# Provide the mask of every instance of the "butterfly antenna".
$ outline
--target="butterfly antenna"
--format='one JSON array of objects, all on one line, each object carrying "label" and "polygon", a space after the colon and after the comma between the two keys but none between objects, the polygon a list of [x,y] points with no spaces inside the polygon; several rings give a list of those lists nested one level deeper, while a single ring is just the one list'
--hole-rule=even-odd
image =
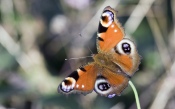
[{"label": "butterfly antenna", "polygon": [[86,56],[84,57],[73,58],[65,59],[67,61],[68,60],[81,59],[92,57],[91,58],[94,56]]},{"label": "butterfly antenna", "polygon": [[93,54],[92,50],[88,47],[90,46],[87,46],[89,50],[91,53],[92,54]]},{"label": "butterfly antenna", "polygon": [[[88,45],[87,46],[88,50],[90,51],[92,55],[94,54]],[[83,34],[79,33],[79,36],[82,37],[82,35]]]}]

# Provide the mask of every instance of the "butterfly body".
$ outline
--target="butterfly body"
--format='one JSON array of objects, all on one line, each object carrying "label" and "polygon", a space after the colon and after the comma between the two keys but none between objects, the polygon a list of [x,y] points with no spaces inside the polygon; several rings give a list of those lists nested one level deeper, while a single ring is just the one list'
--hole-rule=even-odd
[{"label": "butterfly body", "polygon": [[140,63],[140,57],[138,53],[135,45],[130,39],[124,38],[124,33],[123,29],[120,24],[116,18],[116,14],[114,10],[110,7],[109,6],[104,9],[100,19],[98,31],[97,36],[97,49],[98,53],[93,55],[94,62],[89,63],[84,66],[81,66],[80,68],[73,72],[66,78],[62,81],[58,88],[58,92],[63,92],[61,93],[69,94],[73,92],[79,92],[85,94],[92,92],[94,89],[96,93],[97,93],[103,96],[106,96],[110,98],[114,97],[116,95],[120,95],[123,90],[127,87],[128,83],[128,82],[131,77],[137,70]]},{"label": "butterfly body", "polygon": [[93,60],[94,58],[94,63],[99,67],[97,68],[104,69],[102,68],[107,69],[114,71],[115,73],[118,69],[119,71],[119,66],[113,62],[113,59],[112,54],[103,53],[99,53],[95,55],[94,54]]}]

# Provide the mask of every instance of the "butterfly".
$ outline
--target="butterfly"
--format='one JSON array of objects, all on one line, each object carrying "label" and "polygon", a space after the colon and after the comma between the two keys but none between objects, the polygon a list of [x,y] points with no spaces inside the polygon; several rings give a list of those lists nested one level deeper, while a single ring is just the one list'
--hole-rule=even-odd
[{"label": "butterfly", "polygon": [[108,7],[105,7],[102,13],[100,18],[96,42],[97,44],[97,49],[98,53],[93,55],[93,59],[94,61],[87,64],[81,67],[74,71],[59,84],[57,91],[66,94],[74,93],[72,92],[78,92],[84,94],[90,93],[94,90],[97,94],[111,98],[117,95],[117,96],[121,95],[122,91],[128,86],[128,82],[129,80],[138,69],[138,67],[140,63],[140,56],[133,41],[129,40],[131,39],[124,38],[125,35],[124,30],[116,17],[116,13],[114,9],[113,10],[110,6],[106,6]]}]

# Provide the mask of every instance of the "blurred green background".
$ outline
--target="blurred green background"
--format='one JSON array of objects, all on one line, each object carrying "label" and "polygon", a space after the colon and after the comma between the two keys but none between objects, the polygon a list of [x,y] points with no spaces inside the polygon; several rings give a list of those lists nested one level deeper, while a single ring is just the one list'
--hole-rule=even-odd
[{"label": "blurred green background", "polygon": [[0,0],[0,109],[136,109],[135,100],[134,95],[130,86],[125,89],[121,96],[110,99],[105,97],[102,97],[93,92],[85,96],[80,94],[64,95],[57,93],[57,87],[65,77],[80,66],[92,60],[91,58],[64,61],[66,58],[90,56],[91,54],[88,47],[92,50],[93,53],[96,53],[96,34],[101,13],[106,6],[110,6],[118,11],[117,17],[125,29],[126,37],[130,37],[136,43],[139,53],[142,57],[141,66],[140,64],[139,69],[131,79],[138,91],[142,109],[175,109],[175,42],[175,0],[96,0],[98,1],[92,0]]}]

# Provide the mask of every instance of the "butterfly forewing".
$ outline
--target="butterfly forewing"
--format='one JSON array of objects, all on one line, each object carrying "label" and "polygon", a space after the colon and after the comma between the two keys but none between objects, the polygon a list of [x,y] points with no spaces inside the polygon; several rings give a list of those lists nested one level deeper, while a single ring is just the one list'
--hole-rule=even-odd
[{"label": "butterfly forewing", "polygon": [[77,81],[75,85],[74,89],[79,91],[90,92],[93,90],[95,81],[96,80],[96,76],[98,71],[96,67],[95,68],[94,63],[92,63],[87,65],[83,67],[81,67],[78,71],[78,73],[80,77]]},{"label": "butterfly forewing", "polygon": [[58,89],[59,92],[67,93],[68,94],[72,92],[80,92],[85,94],[91,92],[93,90],[95,81],[96,79],[97,70],[94,66],[94,63],[90,63],[86,65],[81,67],[72,73],[66,78],[65,79],[59,86]]},{"label": "butterfly forewing", "polygon": [[109,52],[118,42],[122,40],[124,36],[124,32],[123,29],[120,24],[116,18],[116,13],[112,8],[108,7],[106,7],[103,12],[101,16],[100,22],[99,22],[97,41],[97,48],[99,52],[102,51]]}]

